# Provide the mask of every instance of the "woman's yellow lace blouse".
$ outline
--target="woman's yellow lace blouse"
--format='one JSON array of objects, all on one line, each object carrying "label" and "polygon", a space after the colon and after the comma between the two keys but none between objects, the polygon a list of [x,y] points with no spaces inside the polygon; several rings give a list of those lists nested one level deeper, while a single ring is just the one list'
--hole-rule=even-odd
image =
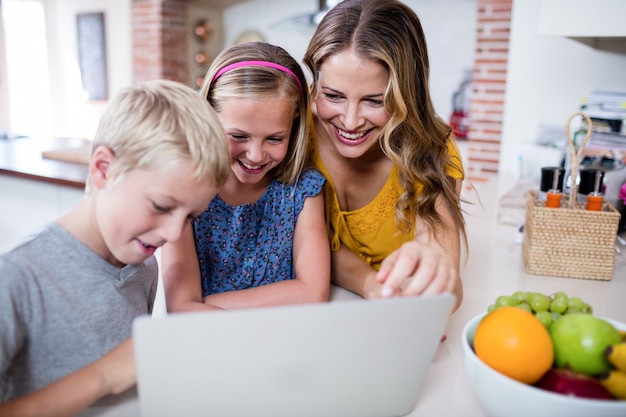
[{"label": "woman's yellow lace blouse", "polygon": [[[414,239],[413,233],[401,233],[395,222],[395,209],[396,203],[403,190],[400,184],[397,166],[393,167],[385,184],[378,195],[368,205],[353,211],[347,211],[341,210],[332,180],[318,153],[316,142],[312,139],[310,145],[311,159],[316,168],[326,177],[327,181],[324,189],[325,209],[328,223],[333,234],[331,241],[331,250],[337,251],[342,243],[365,260],[377,271],[382,261],[392,252],[406,242]],[[451,177],[459,179],[463,177],[462,165],[459,151],[454,140],[449,140],[448,149],[451,161],[447,168],[447,172]],[[421,189],[421,185],[416,186]]]}]

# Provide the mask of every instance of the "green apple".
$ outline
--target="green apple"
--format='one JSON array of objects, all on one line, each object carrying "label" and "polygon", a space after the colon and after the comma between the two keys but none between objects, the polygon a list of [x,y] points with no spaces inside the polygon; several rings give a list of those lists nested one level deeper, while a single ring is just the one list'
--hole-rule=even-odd
[{"label": "green apple", "polygon": [[581,313],[563,315],[554,322],[549,329],[555,352],[555,368],[568,368],[573,371],[592,376],[600,374],[609,370],[610,366],[603,353],[607,347],[621,341],[620,335],[615,327],[607,321],[593,315]]}]

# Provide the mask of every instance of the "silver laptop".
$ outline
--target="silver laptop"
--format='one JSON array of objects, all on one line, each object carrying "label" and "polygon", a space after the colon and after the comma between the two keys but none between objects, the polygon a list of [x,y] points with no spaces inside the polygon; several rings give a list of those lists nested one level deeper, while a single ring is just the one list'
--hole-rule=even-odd
[{"label": "silver laptop", "polygon": [[452,294],[426,297],[407,297],[372,301],[356,300],[329,303],[196,313],[181,313],[151,318],[147,316],[136,319],[133,328],[137,364],[139,403],[142,417],[203,416],[226,417],[382,417],[402,416],[412,411],[429,366],[438,348],[455,300]]}]

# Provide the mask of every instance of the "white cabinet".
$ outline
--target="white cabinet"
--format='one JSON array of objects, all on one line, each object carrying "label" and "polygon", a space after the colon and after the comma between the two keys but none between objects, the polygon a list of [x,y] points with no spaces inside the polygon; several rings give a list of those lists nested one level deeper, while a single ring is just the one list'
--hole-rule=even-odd
[{"label": "white cabinet", "polygon": [[53,184],[40,181],[26,179],[10,176],[0,175],[0,250],[26,236],[48,222],[55,220],[78,204],[84,193],[82,189]]},{"label": "white cabinet", "polygon": [[626,0],[541,0],[539,31],[541,35],[555,35],[576,38],[613,38],[617,37],[626,38]]}]

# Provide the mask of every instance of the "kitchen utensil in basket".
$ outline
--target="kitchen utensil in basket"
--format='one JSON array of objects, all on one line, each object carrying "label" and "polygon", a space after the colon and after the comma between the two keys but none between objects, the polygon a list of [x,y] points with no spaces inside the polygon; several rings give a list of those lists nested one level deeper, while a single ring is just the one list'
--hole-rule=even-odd
[{"label": "kitchen utensil in basket", "polygon": [[[581,154],[591,135],[592,127],[591,119],[585,113],[577,112],[569,117],[566,124],[566,134],[571,163],[571,184],[568,201],[562,199],[560,208],[550,208],[545,206],[545,202],[538,200],[538,192],[530,191],[527,195],[526,215],[523,236],[522,250],[525,268],[528,273],[552,276],[601,280],[611,280],[614,274],[615,252],[615,241],[620,218],[620,214],[610,203],[604,202],[600,211],[586,210],[586,204],[575,201],[578,189],[577,181]],[[573,119],[579,116],[585,118],[588,128],[587,133],[577,149],[570,135],[570,125]]]}]

